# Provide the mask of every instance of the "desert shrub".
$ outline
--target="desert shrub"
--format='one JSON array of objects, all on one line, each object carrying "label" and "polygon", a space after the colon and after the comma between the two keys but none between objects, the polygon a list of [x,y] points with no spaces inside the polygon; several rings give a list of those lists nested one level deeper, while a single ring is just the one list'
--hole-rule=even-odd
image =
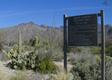
[{"label": "desert shrub", "polygon": [[55,71],[56,69],[56,67],[52,60],[49,56],[44,54],[43,58],[42,55],[41,55],[36,52],[37,53],[31,52],[27,53],[29,52],[23,54],[19,54],[11,58],[11,62],[7,65],[13,69],[19,69],[20,70],[27,69],[31,70],[29,69],[36,71],[38,71],[42,73],[51,73]]},{"label": "desert shrub", "polygon": [[[9,67],[13,69],[24,70],[22,69],[27,69],[41,72],[42,73],[51,73],[55,71],[56,70],[55,66],[56,67],[52,60],[52,55],[51,55],[52,53],[49,47],[49,45],[46,41],[46,44],[44,41],[44,43],[36,37],[36,38],[33,50],[31,51],[29,51],[23,52],[22,49],[24,47],[20,48],[15,47],[5,54],[9,57],[10,61],[8,64]],[[20,44],[17,46],[20,47]],[[42,46],[44,47],[41,47]]]},{"label": "desert shrub", "polygon": [[2,51],[3,47],[2,43],[0,41],[0,51]]},{"label": "desert shrub", "polygon": [[55,52],[52,52],[53,56],[52,54],[52,59],[55,61],[62,61],[63,57],[63,51],[59,49],[55,49],[51,50]]},{"label": "desert shrub", "polygon": [[38,70],[40,73],[45,73],[43,74],[48,73],[55,73],[56,71],[56,66],[51,59],[46,58],[44,59],[39,63]]},{"label": "desert shrub", "polygon": [[[74,63],[74,66],[71,70],[71,71],[74,76],[74,80],[100,80],[101,78],[101,62],[100,64],[101,59],[100,61],[100,56],[97,55],[97,56],[92,55],[92,57],[96,57],[97,58],[93,58],[97,61],[95,63],[89,62],[87,62],[92,60],[90,59],[94,60],[91,58],[87,58],[87,60],[82,61],[81,59],[79,60]],[[106,56],[106,71],[105,69],[106,73],[106,80],[111,80],[112,78],[112,58],[108,56]],[[83,57],[85,57],[84,55]]]},{"label": "desert shrub", "polygon": [[[19,54],[18,54],[12,57],[11,58],[10,60],[12,61],[8,63],[8,66],[12,68],[13,69],[21,69],[19,70],[26,69],[31,69],[35,70],[35,67],[38,67],[36,65],[38,64],[38,60],[36,59],[39,57],[35,56],[37,55],[32,52],[25,52],[27,53]],[[36,62],[36,60],[37,60],[37,61]]]},{"label": "desert shrub", "polygon": [[96,55],[100,54],[100,49],[101,51],[100,47],[92,47],[91,50],[92,55],[93,54],[98,54]]},{"label": "desert shrub", "polygon": [[73,73],[74,77],[74,80],[75,80],[76,77],[77,79],[77,77],[81,79],[82,80],[100,80],[101,79],[100,76],[100,68],[99,70],[100,66],[98,64],[96,65],[90,64],[85,62],[83,63],[80,62],[76,64],[75,65],[72,70],[71,72]]},{"label": "desert shrub", "polygon": [[106,48],[106,53],[107,55],[112,57],[112,45],[107,45]]},{"label": "desert shrub", "polygon": [[63,53],[60,49],[48,48],[47,50],[44,48],[42,48],[38,50],[38,54],[40,59],[42,59],[46,57],[47,57],[55,61],[61,61],[63,58]]},{"label": "desert shrub", "polygon": [[70,63],[74,65],[75,64],[78,62],[83,63],[83,62],[87,62],[92,64],[96,64],[97,62],[96,56],[88,52],[89,53],[81,53],[73,54],[72,52],[70,56],[69,54],[69,61],[72,62]]},{"label": "desert shrub", "polygon": [[112,80],[112,57],[108,56],[106,58],[106,71],[105,69],[106,73],[106,80]]}]

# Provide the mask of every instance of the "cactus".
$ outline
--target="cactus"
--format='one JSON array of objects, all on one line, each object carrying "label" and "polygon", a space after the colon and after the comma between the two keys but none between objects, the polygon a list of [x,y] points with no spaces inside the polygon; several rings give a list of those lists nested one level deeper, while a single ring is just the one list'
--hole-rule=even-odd
[{"label": "cactus", "polygon": [[22,43],[21,32],[18,27],[18,53],[20,54],[22,51]]},{"label": "cactus", "polygon": [[[11,61],[8,65],[10,68],[15,69],[21,69],[19,70],[25,69],[37,71],[37,70],[43,73],[52,72],[56,69],[54,64],[50,57],[49,58],[49,54],[47,54],[51,52],[48,51],[49,44],[48,46],[49,43],[48,42],[44,42],[40,40],[38,36],[35,37],[34,44],[34,50],[30,51],[23,52],[23,50],[21,50],[25,47],[22,47],[22,45],[21,34],[19,30],[18,31],[18,45],[14,46],[10,51],[6,53],[7,55]],[[44,56],[41,54],[42,52],[44,55]]]}]

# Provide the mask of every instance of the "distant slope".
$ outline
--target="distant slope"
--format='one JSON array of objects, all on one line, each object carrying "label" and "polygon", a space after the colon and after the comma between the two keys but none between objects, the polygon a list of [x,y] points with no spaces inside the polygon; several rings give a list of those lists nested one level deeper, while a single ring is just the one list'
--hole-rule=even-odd
[{"label": "distant slope", "polygon": [[18,36],[18,30],[20,30],[22,36],[22,40],[24,41],[28,41],[32,38],[33,38],[38,34],[40,38],[45,39],[43,40],[48,40],[48,38],[51,43],[55,43],[58,44],[56,42],[60,43],[58,42],[62,41],[62,30],[57,28],[54,28],[46,26],[43,25],[43,26],[38,25],[32,22],[27,22],[29,23],[24,23],[16,25],[16,26],[3,29],[0,29],[0,41],[6,43],[6,44],[12,42],[17,42]]},{"label": "distant slope", "polygon": [[[32,22],[27,22],[29,23],[25,23],[19,24],[15,26],[3,29],[0,29],[0,41],[5,43],[7,44],[11,42],[17,42],[18,34],[18,28],[21,32],[22,36],[22,40],[24,41],[28,41],[32,38],[33,38],[38,34],[41,39],[44,40],[48,40],[51,44],[60,45],[58,46],[63,46],[63,33],[62,28],[55,28],[47,26],[42,25],[38,25]],[[108,42],[112,42],[112,26],[110,25],[106,25],[106,41]],[[100,24],[98,28],[99,37],[100,39],[100,34],[101,30],[100,29]]]}]

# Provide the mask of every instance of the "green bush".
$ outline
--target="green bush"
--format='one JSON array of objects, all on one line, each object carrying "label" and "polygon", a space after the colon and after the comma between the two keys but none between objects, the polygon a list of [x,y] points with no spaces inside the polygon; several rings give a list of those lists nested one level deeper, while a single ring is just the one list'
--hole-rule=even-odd
[{"label": "green bush", "polygon": [[46,58],[44,59],[39,63],[38,70],[40,73],[45,73],[43,74],[48,73],[55,73],[56,71],[56,66],[51,59]]},{"label": "green bush", "polygon": [[92,55],[93,54],[97,54],[97,55],[101,53],[100,50],[101,50],[100,47],[92,47],[91,50]]},{"label": "green bush", "polygon": [[107,55],[112,57],[112,45],[108,45],[106,48],[106,53]]},{"label": "green bush", "polygon": [[39,53],[30,52],[29,53],[19,54],[15,56],[14,56],[11,58],[11,62],[7,65],[13,69],[19,69],[20,70],[27,69],[31,70],[29,69],[36,71],[38,71],[42,73],[51,73],[55,71],[56,69],[56,67],[51,58],[45,54],[44,54],[43,58],[42,55],[38,54]]}]

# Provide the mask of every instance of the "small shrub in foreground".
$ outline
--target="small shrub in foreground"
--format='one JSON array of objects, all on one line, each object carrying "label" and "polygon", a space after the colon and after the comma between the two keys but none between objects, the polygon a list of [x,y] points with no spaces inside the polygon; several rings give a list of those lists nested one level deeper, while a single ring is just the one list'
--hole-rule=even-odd
[{"label": "small shrub in foreground", "polygon": [[56,66],[51,59],[46,58],[44,59],[39,63],[38,70],[40,73],[45,73],[43,74],[48,73],[56,73],[57,66],[56,68]]}]

